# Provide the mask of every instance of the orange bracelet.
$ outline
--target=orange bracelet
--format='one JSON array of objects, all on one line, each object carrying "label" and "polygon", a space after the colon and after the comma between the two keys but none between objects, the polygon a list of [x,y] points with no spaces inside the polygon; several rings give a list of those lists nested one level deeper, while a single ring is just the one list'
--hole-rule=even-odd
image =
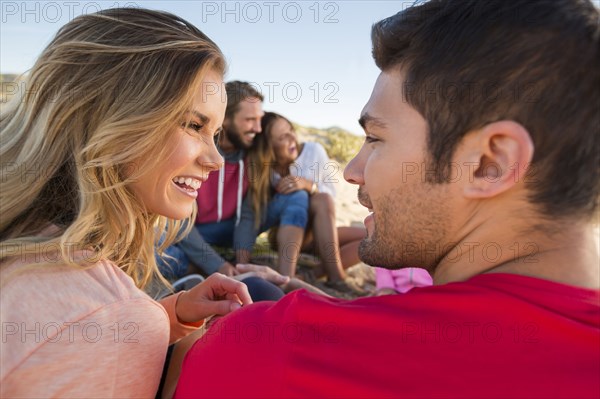
[{"label": "orange bracelet", "polygon": [[180,319],[177,313],[177,304],[180,298],[183,294],[187,292],[188,291],[181,291],[178,295],[177,300],[175,304],[175,314],[178,322],[183,325],[190,327],[197,327],[195,328],[201,327],[204,323],[204,319],[194,322],[185,322]]}]

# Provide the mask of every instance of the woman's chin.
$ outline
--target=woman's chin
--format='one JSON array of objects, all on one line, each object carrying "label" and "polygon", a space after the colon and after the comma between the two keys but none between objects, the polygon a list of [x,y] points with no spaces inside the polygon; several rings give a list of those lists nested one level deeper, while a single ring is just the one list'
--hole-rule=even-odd
[{"label": "woman's chin", "polygon": [[164,217],[175,220],[183,220],[188,218],[192,215],[193,209],[193,204],[190,206],[186,206],[184,205],[165,208],[161,209],[160,211],[156,213]]}]

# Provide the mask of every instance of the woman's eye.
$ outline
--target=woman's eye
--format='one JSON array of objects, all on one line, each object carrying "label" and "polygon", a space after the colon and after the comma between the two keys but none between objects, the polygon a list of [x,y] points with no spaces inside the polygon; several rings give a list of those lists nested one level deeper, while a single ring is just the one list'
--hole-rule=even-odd
[{"label": "woman's eye", "polygon": [[186,128],[194,130],[196,132],[200,132],[204,126],[194,122],[191,122],[186,125],[184,122],[182,125],[183,128]]},{"label": "woman's eye", "polygon": [[375,138],[370,136],[366,136],[365,138],[365,142],[368,143],[373,143],[379,141],[379,140]]}]

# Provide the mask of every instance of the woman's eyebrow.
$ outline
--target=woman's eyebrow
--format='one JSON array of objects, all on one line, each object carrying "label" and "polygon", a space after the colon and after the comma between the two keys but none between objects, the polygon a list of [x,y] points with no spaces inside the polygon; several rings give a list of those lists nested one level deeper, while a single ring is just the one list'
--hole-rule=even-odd
[{"label": "woman's eyebrow", "polygon": [[187,111],[197,117],[199,120],[200,118],[201,123],[206,124],[209,122],[210,122],[210,118],[203,114],[195,110],[189,110],[191,111]]}]

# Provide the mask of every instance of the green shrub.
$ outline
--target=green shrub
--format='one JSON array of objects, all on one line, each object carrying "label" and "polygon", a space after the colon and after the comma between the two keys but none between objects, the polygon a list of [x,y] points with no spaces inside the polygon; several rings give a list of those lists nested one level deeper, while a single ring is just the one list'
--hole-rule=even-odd
[{"label": "green shrub", "polygon": [[356,155],[360,149],[364,139],[349,132],[337,127],[333,127],[326,129],[319,129],[311,127],[306,127],[293,123],[295,129],[299,137],[300,141],[314,141],[320,143],[325,149],[329,157],[343,164],[347,163],[350,159]]}]

